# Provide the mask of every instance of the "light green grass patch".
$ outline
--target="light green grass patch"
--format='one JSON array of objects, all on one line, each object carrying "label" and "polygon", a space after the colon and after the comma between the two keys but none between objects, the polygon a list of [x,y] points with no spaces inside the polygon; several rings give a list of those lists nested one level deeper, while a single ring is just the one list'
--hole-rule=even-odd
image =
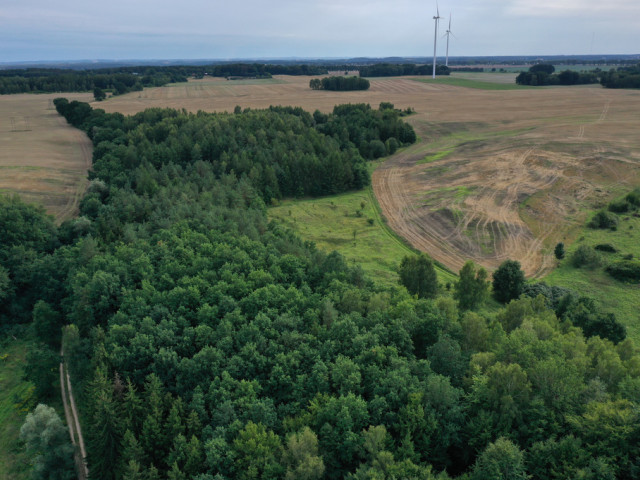
[{"label": "light green grass patch", "polygon": [[[282,202],[279,206],[269,208],[267,212],[270,219],[276,220],[297,232],[303,239],[313,241],[317,247],[328,252],[335,250],[342,254],[349,263],[360,265],[370,278],[384,286],[394,286],[398,284],[397,268],[404,256],[415,254],[414,250],[406,244],[391,231],[382,218],[374,195],[370,189],[321,198],[288,200]],[[456,278],[453,274],[438,267],[436,269],[440,283],[454,282]]]},{"label": "light green grass patch", "polygon": [[537,88],[541,88],[539,87],[523,86],[512,83],[504,83],[478,80],[463,78],[442,76],[435,79],[430,78],[428,79],[414,78],[415,81],[432,84],[440,84],[466,88],[486,90],[519,90]]},{"label": "light green grass patch", "polygon": [[32,386],[29,382],[22,380],[23,368],[28,347],[28,342],[16,341],[8,345],[3,344],[0,348],[0,480],[19,480],[29,478],[29,470],[28,459],[19,440],[19,432],[27,412],[19,410],[21,402],[28,397]]},{"label": "light green grass patch", "polygon": [[425,156],[421,161],[417,162],[419,164],[429,163],[434,162],[443,158],[444,158],[450,154],[454,150],[444,150],[438,152],[434,154]]}]

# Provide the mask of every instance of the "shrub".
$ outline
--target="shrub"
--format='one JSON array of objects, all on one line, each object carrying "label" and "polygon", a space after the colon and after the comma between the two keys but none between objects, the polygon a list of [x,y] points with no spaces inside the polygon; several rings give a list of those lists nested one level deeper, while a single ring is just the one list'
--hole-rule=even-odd
[{"label": "shrub", "polygon": [[554,252],[555,257],[559,260],[563,259],[565,255],[565,249],[564,244],[563,242],[559,242],[555,247]]},{"label": "shrub", "polygon": [[623,213],[628,212],[631,208],[631,206],[626,199],[622,199],[624,200],[620,200],[609,203],[608,208],[609,212],[619,213]]},{"label": "shrub", "polygon": [[640,261],[636,260],[621,260],[609,265],[605,270],[614,278],[621,281],[640,281]]},{"label": "shrub", "polygon": [[635,207],[640,207],[640,188],[636,188],[625,197],[625,199],[627,202]]},{"label": "shrub", "polygon": [[600,256],[593,247],[585,245],[581,245],[572,255],[571,262],[574,267],[579,268],[584,266],[591,269],[596,267],[601,264],[601,260]]},{"label": "shrub", "polygon": [[602,210],[597,213],[593,217],[587,225],[591,228],[600,229],[604,229],[608,228],[613,230],[617,229],[618,222],[619,222],[618,218],[615,214]]},{"label": "shrub", "polygon": [[594,246],[594,249],[600,251],[612,253],[614,253],[618,251],[612,244],[607,243],[605,244],[598,244]]}]

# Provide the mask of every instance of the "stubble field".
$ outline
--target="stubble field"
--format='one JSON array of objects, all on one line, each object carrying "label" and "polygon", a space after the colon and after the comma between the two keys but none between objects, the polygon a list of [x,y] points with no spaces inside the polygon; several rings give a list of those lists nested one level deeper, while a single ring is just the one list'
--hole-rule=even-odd
[{"label": "stubble field", "polygon": [[[97,108],[131,114],[152,107],[170,107],[195,111],[232,111],[236,105],[242,108],[265,108],[271,105],[295,105],[310,110],[331,111],[335,104],[367,102],[375,107],[382,101],[395,103],[396,108],[413,108],[417,113],[406,118],[419,134],[419,141],[386,161],[373,174],[373,189],[389,226],[419,250],[425,251],[455,272],[468,258],[493,270],[507,257],[521,261],[528,276],[541,277],[555,266],[552,250],[557,241],[572,242],[591,211],[640,182],[640,138],[637,134],[639,122],[640,92],[607,90],[597,86],[515,89],[505,74],[457,74],[449,79],[386,78],[372,79],[369,92],[330,92],[309,90],[309,77],[279,77],[269,80],[229,80],[210,78],[136,92],[91,104]],[[90,144],[86,137],[70,127],[50,108],[50,100],[58,95],[19,95],[0,97],[0,129],[4,146],[0,155],[0,190],[21,193],[27,200],[39,202],[60,219],[71,215],[84,188],[85,171],[90,161]],[[90,99],[90,95],[64,94],[70,98]]]},{"label": "stubble field", "polygon": [[[297,105],[309,110],[330,111],[335,104],[366,102],[375,107],[382,101],[393,102],[397,108],[413,107],[417,113],[407,118],[420,136],[417,143],[395,155],[373,173],[373,188],[388,224],[417,249],[424,251],[453,270],[458,270],[467,258],[492,269],[508,258],[519,260],[530,277],[541,277],[555,265],[551,250],[557,241],[572,241],[591,211],[632,186],[640,183],[640,139],[638,135],[640,92],[607,90],[597,86],[515,89],[505,79],[505,74],[459,74],[449,79],[380,78],[371,80],[371,89],[365,92],[330,92],[309,90],[309,77],[280,77],[265,81],[229,81],[222,79],[206,79],[137,92],[111,99],[98,105],[106,110],[133,113],[152,106],[182,108],[192,111],[232,111],[234,107],[266,108],[270,105]],[[460,79],[470,84],[471,89],[455,85]]]},{"label": "stubble field", "polygon": [[52,103],[53,98],[62,96],[87,102],[93,98],[91,94],[19,94],[0,96],[0,193],[19,194],[25,201],[42,205],[60,222],[74,216],[77,212],[78,202],[84,192],[87,182],[87,172],[91,164],[91,142],[84,133],[68,125],[64,119],[56,113]]}]

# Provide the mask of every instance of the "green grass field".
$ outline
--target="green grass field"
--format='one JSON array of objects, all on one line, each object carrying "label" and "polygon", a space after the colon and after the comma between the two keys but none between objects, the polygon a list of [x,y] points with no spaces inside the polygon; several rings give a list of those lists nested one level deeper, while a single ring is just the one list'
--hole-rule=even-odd
[{"label": "green grass field", "polygon": [[[472,78],[467,78],[456,76],[449,76],[437,77],[436,79],[428,78],[416,78],[413,80],[425,83],[436,84],[441,84],[453,86],[477,89],[486,90],[519,90],[537,88],[541,88],[539,87],[523,86],[515,84],[515,81],[511,81],[514,83],[505,83],[502,79],[497,77],[498,74],[476,74],[476,77]],[[496,81],[492,81],[491,76],[496,75]],[[482,80],[477,79],[482,75]]]},{"label": "green grass field", "polygon": [[[620,223],[617,231],[605,230],[597,230],[586,228],[576,242],[567,246],[567,256],[560,262],[560,266],[543,279],[546,283],[570,288],[581,294],[593,297],[601,303],[606,311],[614,312],[618,321],[626,325],[628,336],[640,344],[640,284],[624,283],[616,280],[606,273],[605,268],[607,263],[622,259],[623,255],[632,254],[634,258],[640,258],[640,218],[625,213],[620,217]],[[611,244],[619,251],[615,253],[599,252],[602,259],[602,266],[590,270],[584,267],[575,269],[570,263],[571,255],[582,244],[593,246],[600,244]]]},{"label": "green grass field", "polygon": [[[19,431],[27,412],[19,404],[29,397],[31,384],[22,380],[23,368],[29,343],[19,340],[0,347],[0,480],[17,480],[29,478],[29,468],[28,459],[19,440]],[[32,407],[28,401],[26,408]]]},{"label": "green grass field", "polygon": [[[377,203],[370,187],[364,190],[333,196],[320,198],[289,200],[283,201],[279,206],[268,208],[268,218],[277,220],[296,231],[303,239],[312,241],[320,248],[328,252],[335,250],[342,254],[348,262],[360,265],[372,279],[385,286],[397,285],[398,281],[397,268],[403,257],[416,252],[394,234],[385,223],[380,214]],[[456,276],[441,268],[436,268],[439,280],[443,284],[455,281]]]}]

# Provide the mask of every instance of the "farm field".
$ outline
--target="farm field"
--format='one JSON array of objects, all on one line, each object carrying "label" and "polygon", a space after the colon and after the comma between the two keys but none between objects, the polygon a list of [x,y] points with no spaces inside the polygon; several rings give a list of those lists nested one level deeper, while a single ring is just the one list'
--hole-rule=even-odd
[{"label": "farm field", "polygon": [[406,118],[416,129],[420,141],[390,159],[373,173],[373,189],[389,226],[417,249],[424,251],[455,272],[470,258],[492,270],[507,258],[518,259],[529,277],[542,277],[554,267],[552,248],[558,240],[570,244],[576,237],[589,213],[615,196],[640,183],[640,139],[637,134],[637,112],[640,106],[640,92],[602,89],[599,85],[571,87],[546,87],[535,89],[495,90],[447,85],[454,82],[493,83],[498,88],[509,85],[505,79],[515,74],[485,73],[458,73],[449,79],[430,81],[424,78],[372,78],[370,90],[362,92],[311,91],[308,86],[310,77],[278,77],[273,80],[240,82],[211,78],[132,93],[93,105],[109,111],[132,113],[151,107],[184,108],[191,111],[232,111],[236,105],[245,108],[264,108],[270,105],[297,105],[309,110],[330,111],[335,104],[365,102],[375,106],[384,101],[392,102],[398,108],[414,107],[416,114]]},{"label": "farm field", "polygon": [[68,125],[64,119],[56,113],[52,103],[53,99],[62,96],[87,102],[94,97],[90,94],[68,94],[24,94],[0,96],[0,193],[18,193],[25,201],[40,204],[60,222],[71,217],[77,213],[77,204],[83,193],[87,182],[87,171],[91,164],[91,143],[84,133]]}]

